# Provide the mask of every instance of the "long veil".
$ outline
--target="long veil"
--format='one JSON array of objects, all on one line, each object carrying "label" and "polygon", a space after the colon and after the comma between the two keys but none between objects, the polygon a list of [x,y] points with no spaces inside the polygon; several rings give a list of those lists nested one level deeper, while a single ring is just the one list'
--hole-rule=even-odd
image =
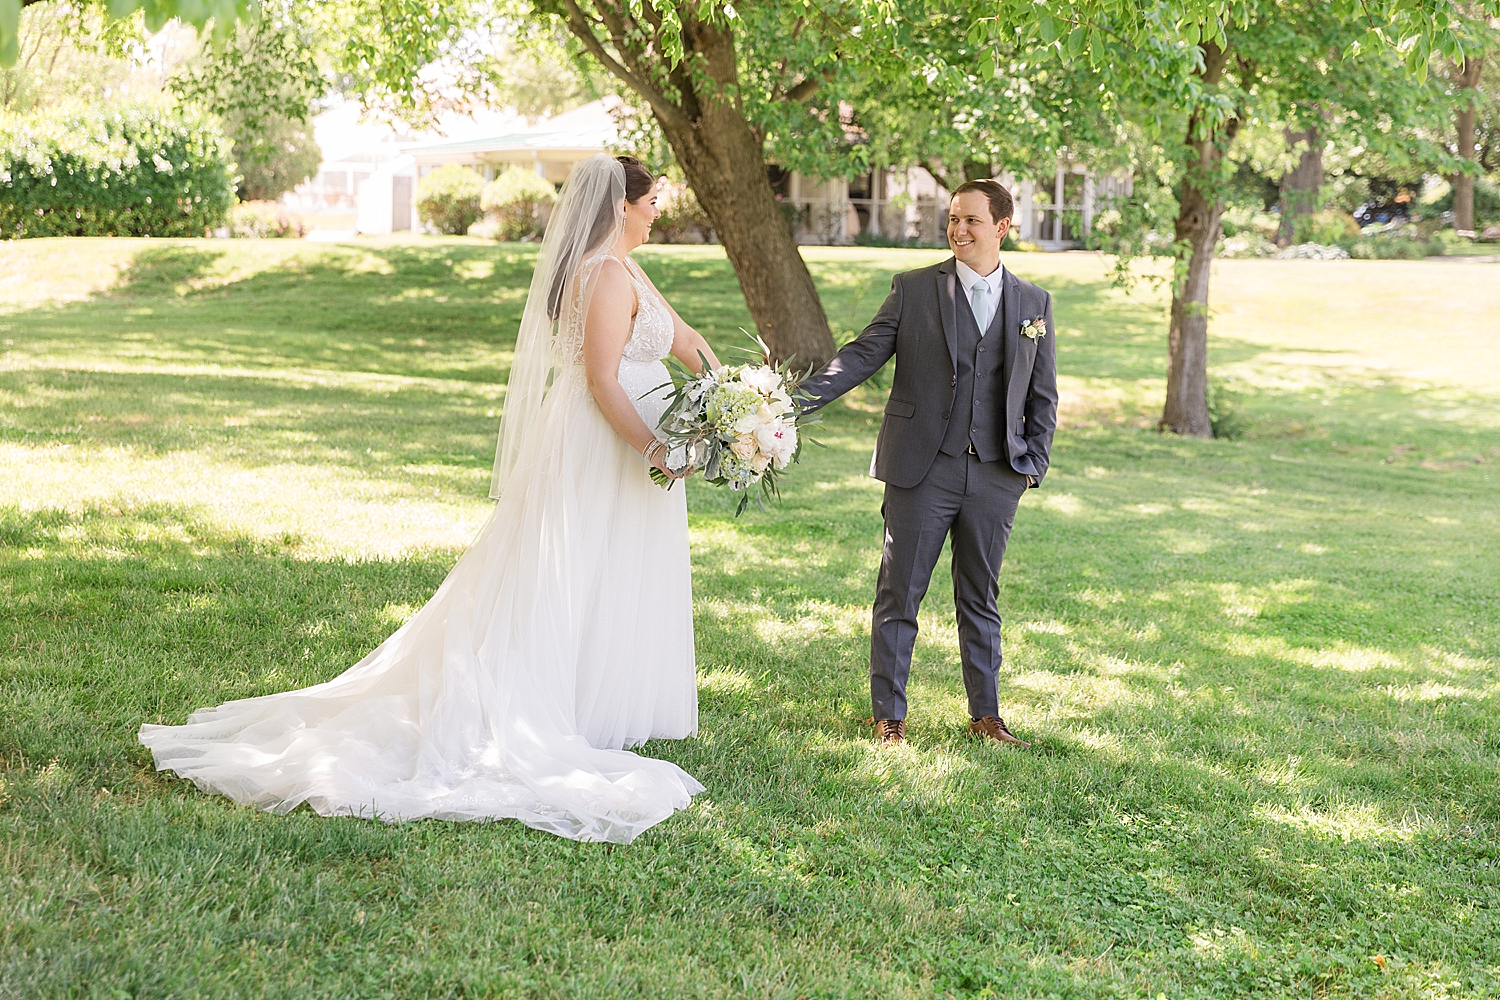
[{"label": "long veil", "polygon": [[567,363],[571,355],[581,348],[583,312],[591,286],[589,262],[612,246],[622,226],[625,185],[624,167],[612,156],[600,152],[576,164],[565,183],[560,198],[549,219],[521,321],[504,399],[489,496],[499,499],[535,426],[558,365]]}]

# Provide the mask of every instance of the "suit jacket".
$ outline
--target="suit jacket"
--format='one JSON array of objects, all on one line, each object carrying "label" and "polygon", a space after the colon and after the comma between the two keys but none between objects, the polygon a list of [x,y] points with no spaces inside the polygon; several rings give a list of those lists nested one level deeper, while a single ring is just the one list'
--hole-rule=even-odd
[{"label": "suit jacket", "polygon": [[[895,376],[877,443],[872,475],[903,489],[918,485],[929,471],[943,441],[954,396],[957,340],[956,295],[961,294],[953,257],[936,265],[894,275],[891,293],[864,331],[802,385],[805,412],[814,412],[869,378],[895,355]],[[1031,476],[1038,486],[1046,473],[1056,420],[1055,336],[1050,294],[1006,269],[1002,283],[1000,329],[988,336],[1003,335],[1005,390],[1003,419],[990,420],[999,452],[1017,473]],[[1035,340],[1020,335],[1024,323],[1043,316],[1048,334]]]}]

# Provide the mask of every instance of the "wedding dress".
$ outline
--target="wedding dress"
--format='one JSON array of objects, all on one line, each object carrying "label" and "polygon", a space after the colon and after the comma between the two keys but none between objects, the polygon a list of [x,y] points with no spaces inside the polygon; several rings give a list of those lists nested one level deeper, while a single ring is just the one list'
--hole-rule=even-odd
[{"label": "wedding dress", "polygon": [[[237,701],[194,712],[183,726],[142,725],[140,735],[158,766],[242,803],[284,813],[305,802],[319,814],[376,817],[384,820],[509,818],[574,840],[626,842],[686,805],[703,786],[675,764],[628,751],[651,738],[687,738],[698,729],[685,489],[664,490],[651,482],[645,462],[608,424],[587,387],[582,360],[583,321],[593,283],[617,228],[624,177],[613,157],[595,156],[574,171],[548,231],[512,368],[495,476],[498,505],[429,603],[369,655],[336,679],[306,689]],[[639,306],[618,379],[650,428],[665,410],[673,316],[636,267],[626,259]]]}]

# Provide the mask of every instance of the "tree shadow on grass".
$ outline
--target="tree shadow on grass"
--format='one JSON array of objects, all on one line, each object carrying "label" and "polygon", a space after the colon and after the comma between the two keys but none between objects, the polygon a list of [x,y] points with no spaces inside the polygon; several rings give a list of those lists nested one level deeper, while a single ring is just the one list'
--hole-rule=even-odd
[{"label": "tree shadow on grass", "polygon": [[[446,384],[404,383],[354,376],[341,380],[269,372],[262,376],[206,372],[196,375],[22,370],[0,373],[0,389],[18,404],[0,428],[0,437],[32,446],[66,445],[129,450],[134,454],[159,457],[178,452],[196,452],[246,469],[289,463],[353,469],[375,477],[401,479],[405,465],[446,466],[454,470],[487,469],[493,460],[496,399],[478,387],[465,391]],[[466,491],[472,484],[462,475],[450,485]],[[422,480],[431,484],[430,467]]]},{"label": "tree shadow on grass", "polygon": [[173,294],[179,286],[205,277],[223,257],[227,251],[223,249],[208,249],[196,244],[171,244],[163,246],[144,248],[134,255],[128,267],[121,272],[114,288],[102,296],[111,298],[118,295],[141,296]]}]

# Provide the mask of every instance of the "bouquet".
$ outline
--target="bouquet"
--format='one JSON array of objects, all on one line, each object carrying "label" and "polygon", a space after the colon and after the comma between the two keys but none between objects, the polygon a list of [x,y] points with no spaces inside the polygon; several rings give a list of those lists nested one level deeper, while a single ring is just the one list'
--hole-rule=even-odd
[{"label": "bouquet", "polygon": [[[819,416],[803,417],[794,401],[798,387],[808,373],[793,373],[786,363],[772,366],[766,344],[756,337],[762,353],[757,362],[709,369],[705,358],[702,373],[692,373],[674,361],[673,392],[658,428],[658,438],[668,445],[667,465],[674,469],[700,469],[708,482],[742,493],[736,515],[744,512],[757,485],[761,489],[757,503],[768,497],[779,498],[778,473],[800,457],[802,438],[798,429],[818,422]],[[670,489],[673,480],[653,466],[651,476],[660,485]]]}]

